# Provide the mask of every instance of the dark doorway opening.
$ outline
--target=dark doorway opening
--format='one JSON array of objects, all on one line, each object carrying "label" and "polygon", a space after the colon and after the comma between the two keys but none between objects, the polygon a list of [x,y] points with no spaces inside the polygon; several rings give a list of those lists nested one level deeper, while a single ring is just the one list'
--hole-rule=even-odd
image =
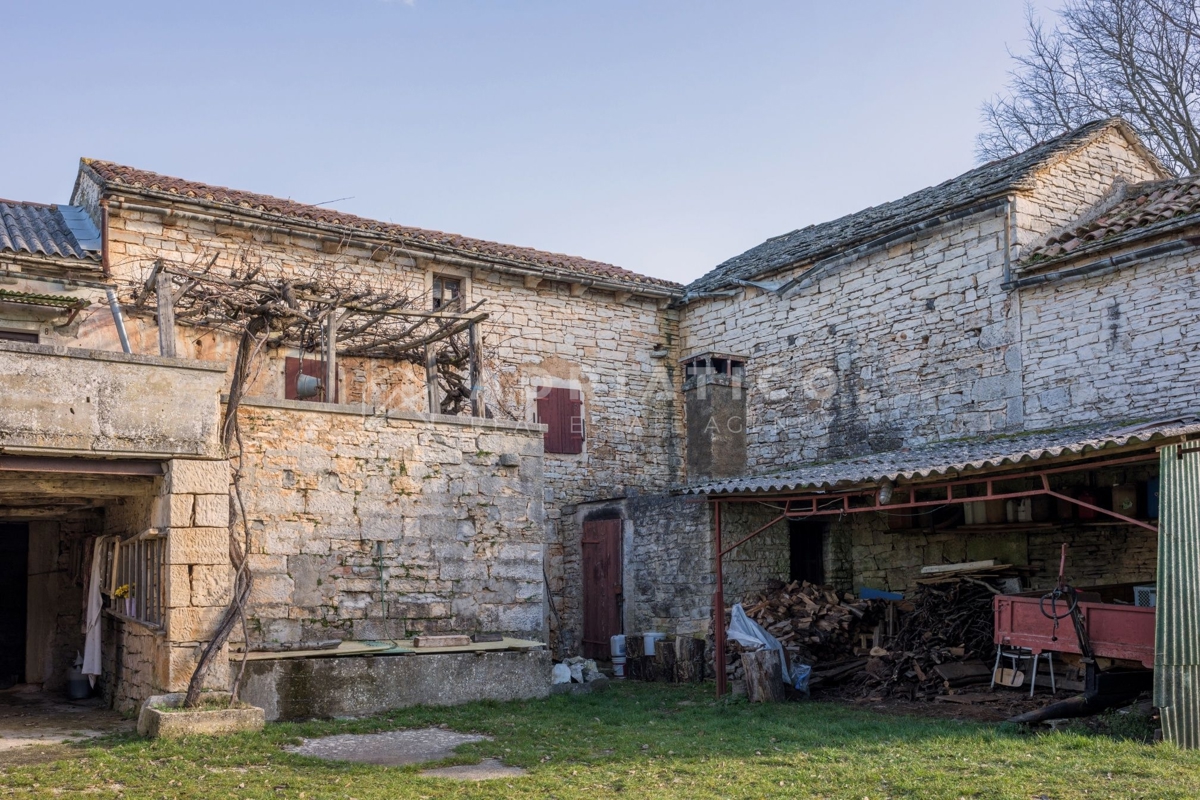
[{"label": "dark doorway opening", "polygon": [[824,562],[824,547],[828,523],[799,520],[790,520],[788,524],[790,537],[790,581],[805,581],[820,585],[825,583]]},{"label": "dark doorway opening", "polygon": [[621,549],[622,520],[618,519],[588,520],[584,523],[582,541],[583,607],[584,613],[582,650],[585,658],[606,659],[611,655],[610,637],[621,633],[622,571]]},{"label": "dark doorway opening", "polygon": [[0,689],[24,682],[26,659],[27,589],[29,529],[27,524],[0,524]]}]

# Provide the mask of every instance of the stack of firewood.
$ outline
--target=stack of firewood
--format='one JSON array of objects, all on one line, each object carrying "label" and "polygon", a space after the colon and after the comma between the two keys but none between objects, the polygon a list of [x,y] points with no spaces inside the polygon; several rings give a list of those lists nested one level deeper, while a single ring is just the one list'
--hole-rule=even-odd
[{"label": "stack of firewood", "polygon": [[841,693],[863,696],[896,696],[911,699],[927,699],[969,686],[989,683],[994,655],[992,599],[999,591],[1000,575],[977,574],[941,577],[937,582],[921,583],[911,596],[911,610],[902,617],[898,632],[885,646],[873,648],[860,667],[830,676],[829,684],[842,683]]},{"label": "stack of firewood", "polygon": [[[790,663],[816,664],[839,661],[852,656],[863,646],[862,634],[871,634],[882,617],[883,602],[855,599],[850,593],[840,596],[831,587],[814,585],[807,582],[793,582],[781,587],[765,591],[743,606],[745,613],[777,639],[785,648]],[[731,679],[742,680],[744,671],[740,663],[743,647],[731,640],[727,645],[727,674]]]}]

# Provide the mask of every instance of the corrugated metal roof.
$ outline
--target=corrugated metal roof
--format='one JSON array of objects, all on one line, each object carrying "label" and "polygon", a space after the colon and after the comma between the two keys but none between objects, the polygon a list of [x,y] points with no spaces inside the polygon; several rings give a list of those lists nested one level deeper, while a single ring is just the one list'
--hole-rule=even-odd
[{"label": "corrugated metal roof", "polygon": [[0,252],[6,251],[99,262],[100,234],[82,208],[70,206],[57,206],[34,203],[0,200]]},{"label": "corrugated metal roof", "polygon": [[925,479],[1013,465],[1148,442],[1169,437],[1200,432],[1200,416],[1123,426],[1112,424],[941,442],[822,464],[761,476],[730,479],[691,486],[684,491],[690,494],[738,494],[828,490],[891,481]]}]

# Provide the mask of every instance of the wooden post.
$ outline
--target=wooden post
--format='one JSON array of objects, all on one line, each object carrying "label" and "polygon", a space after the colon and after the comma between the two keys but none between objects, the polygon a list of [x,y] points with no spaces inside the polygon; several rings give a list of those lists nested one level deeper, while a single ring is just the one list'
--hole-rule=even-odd
[{"label": "wooden post", "polygon": [[630,680],[645,680],[645,658],[643,652],[643,637],[639,635],[630,635],[626,634],[626,678]]},{"label": "wooden post", "polygon": [[472,323],[469,328],[470,368],[471,411],[473,417],[485,417],[482,386],[483,372],[482,334],[478,323]]},{"label": "wooden post", "polygon": [[160,353],[163,357],[176,357],[175,338],[174,293],[170,276],[163,271],[159,270],[156,276],[156,286],[158,330]]},{"label": "wooden post", "polygon": [[785,698],[780,657],[778,651],[765,649],[743,652],[740,659],[744,670],[747,696],[750,702],[782,702]]},{"label": "wooden post", "polygon": [[655,643],[655,655],[648,658],[647,680],[662,682],[676,682],[676,641],[672,637]]},{"label": "wooden post", "polygon": [[335,307],[329,314],[327,320],[327,328],[325,340],[325,402],[334,403],[338,401],[338,379],[336,349],[338,326],[341,314],[340,309]]},{"label": "wooden post", "polygon": [[438,380],[436,352],[433,343],[425,345],[426,382],[429,411],[431,415],[441,414],[441,402]]},{"label": "wooden post", "polygon": [[704,680],[705,658],[705,639],[692,636],[678,636],[675,641],[675,681],[682,683],[700,683]]}]

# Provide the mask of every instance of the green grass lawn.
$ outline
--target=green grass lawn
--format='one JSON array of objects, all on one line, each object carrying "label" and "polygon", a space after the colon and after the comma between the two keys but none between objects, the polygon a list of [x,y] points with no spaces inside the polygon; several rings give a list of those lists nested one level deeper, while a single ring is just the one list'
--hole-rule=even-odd
[{"label": "green grass lawn", "polygon": [[[462,798],[608,798],[614,796],[680,798],[1017,798],[1200,798],[1200,753],[1079,733],[1029,734],[992,725],[884,715],[830,703],[793,703],[769,706],[713,701],[711,689],[629,683],[595,695],[503,704],[479,703],[448,709],[413,708],[366,720],[268,725],[265,733],[175,741],[147,741],[128,736],[96,740],[52,762],[0,767],[0,793],[20,796],[166,798]],[[530,770],[526,777],[470,784],[418,776],[418,769],[329,763],[287,754],[281,747],[302,737],[433,725],[494,736],[496,740],[463,746],[449,763],[472,763],[487,755]]]}]

